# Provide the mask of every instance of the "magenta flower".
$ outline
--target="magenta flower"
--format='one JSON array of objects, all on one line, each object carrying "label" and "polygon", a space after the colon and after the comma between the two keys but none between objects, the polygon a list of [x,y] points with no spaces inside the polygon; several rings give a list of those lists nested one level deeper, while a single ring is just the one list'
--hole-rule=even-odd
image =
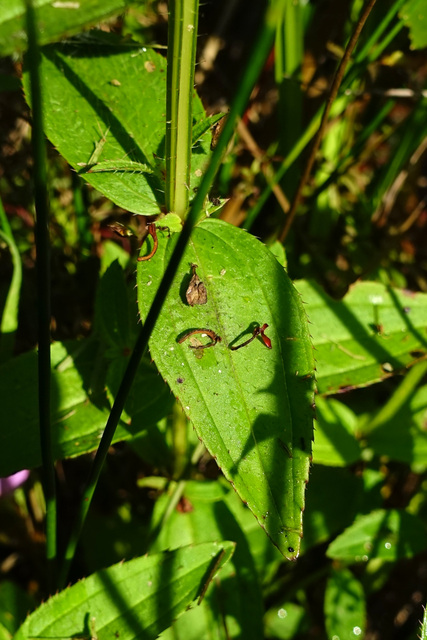
[{"label": "magenta flower", "polygon": [[23,470],[4,478],[0,478],[0,497],[12,492],[26,481],[29,475],[29,470]]}]

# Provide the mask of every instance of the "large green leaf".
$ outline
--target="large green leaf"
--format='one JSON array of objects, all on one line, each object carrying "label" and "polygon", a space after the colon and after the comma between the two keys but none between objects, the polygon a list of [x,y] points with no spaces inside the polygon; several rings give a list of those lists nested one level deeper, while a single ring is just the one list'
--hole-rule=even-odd
[{"label": "large green leaf", "polygon": [[[175,486],[169,487],[169,494],[165,494],[157,501],[153,516],[153,526],[160,525],[160,532],[153,550],[173,549],[183,545],[226,539],[236,542],[236,549],[231,560],[221,573],[219,577],[209,588],[202,606],[182,616],[172,628],[161,635],[164,640],[172,639],[177,640],[221,639],[244,638],[248,640],[259,640],[263,634],[262,618],[263,614],[262,597],[253,559],[244,535],[224,500],[229,492],[218,482],[186,482],[179,508],[174,510],[166,521],[162,522]],[[223,604],[218,607],[219,600]]]},{"label": "large green leaf", "polygon": [[[37,0],[33,2],[35,8],[36,22],[38,29],[38,36],[40,44],[46,44],[54,40],[77,33],[81,28],[98,23],[102,19],[116,13],[122,12],[127,4],[126,0],[80,0],[72,2],[68,1]],[[21,52],[27,48],[26,21],[25,17],[26,5],[25,0],[3,0],[0,4],[0,56],[6,56],[15,51]]]},{"label": "large green leaf", "polygon": [[235,546],[231,541],[190,546],[174,551],[144,557],[116,565],[97,573],[52,597],[28,617],[15,636],[16,640],[43,638],[65,638],[85,636],[95,636],[100,640],[115,638],[122,640],[132,640],[137,637],[147,640],[154,639],[203,594],[213,577],[232,555]]},{"label": "large green leaf", "polygon": [[408,558],[413,556],[427,548],[427,539],[425,525],[419,518],[402,510],[390,510],[380,509],[367,515],[360,516],[354,523],[334,540],[329,546],[327,552],[328,557],[349,562],[365,562],[373,558],[380,558],[384,560],[393,561],[404,557]]},{"label": "large green leaf", "polygon": [[[159,214],[164,206],[165,174],[164,141],[166,122],[166,59],[153,50],[130,43],[121,44],[111,35],[103,34],[102,39],[92,32],[89,37],[77,39],[70,44],[46,46],[42,51],[42,62],[40,70],[43,98],[46,134],[62,155],[83,178],[118,205],[132,212],[147,215]],[[210,151],[210,128],[219,116],[207,119],[200,99],[194,93],[193,108],[193,145],[190,188],[192,196],[199,183]],[[28,74],[24,75],[24,85],[28,97]]]},{"label": "large green leaf", "polygon": [[[78,455],[97,449],[109,412],[109,405],[104,394],[92,394],[93,388],[102,383],[106,372],[106,362],[97,362],[98,342],[86,343],[57,343],[52,346],[52,394],[51,419],[53,453],[55,460]],[[2,382],[0,389],[1,422],[0,437],[0,476],[6,476],[22,468],[33,468],[41,465],[41,455],[38,431],[37,374],[37,353],[31,352],[17,357],[0,367],[0,378]],[[127,407],[127,413],[132,415],[132,419],[121,420],[114,436],[114,442],[131,438],[149,425],[154,424],[170,410],[172,398],[167,387],[147,361],[142,361]],[[95,381],[100,375],[100,383]]]},{"label": "large green leaf", "polygon": [[[284,270],[264,245],[245,232],[218,220],[208,219],[196,226],[150,341],[150,351],[160,371],[181,403],[198,434],[240,496],[247,504],[267,533],[286,557],[294,559],[299,552],[305,489],[311,453],[314,364],[306,317],[299,296]],[[160,237],[159,248],[152,260],[138,263],[138,298],[141,317],[145,318],[177,238],[176,234],[169,239]],[[216,332],[222,340],[213,347],[199,351],[189,348],[190,341],[178,342],[184,333],[195,328],[207,328]],[[191,276],[191,263],[198,264],[197,272],[207,288],[208,304],[188,306],[185,295]],[[268,323],[267,335],[273,341],[270,351],[259,338],[237,352],[229,348],[249,338],[255,325]]]},{"label": "large green leaf", "polygon": [[343,300],[333,300],[315,282],[299,281],[296,285],[306,306],[307,313],[311,323],[310,330],[315,348],[318,389],[320,393],[329,394],[369,385],[401,372],[414,363],[427,352],[427,341],[425,331],[427,312],[427,294],[395,290],[378,283],[360,282],[353,286]]}]

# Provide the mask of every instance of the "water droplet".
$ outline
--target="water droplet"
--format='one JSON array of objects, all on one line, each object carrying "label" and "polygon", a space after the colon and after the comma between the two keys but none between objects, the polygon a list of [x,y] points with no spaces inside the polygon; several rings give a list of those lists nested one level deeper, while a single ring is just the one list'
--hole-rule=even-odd
[{"label": "water droplet", "polygon": [[385,548],[389,550],[389,548],[390,550],[392,546],[390,542],[386,542],[384,546],[385,546]]},{"label": "water droplet", "polygon": [[362,629],[360,627],[356,626],[353,629],[353,631],[354,635],[358,636],[362,633]]},{"label": "water droplet", "polygon": [[284,609],[282,608],[278,610],[278,617],[282,619],[287,617],[287,611]]}]

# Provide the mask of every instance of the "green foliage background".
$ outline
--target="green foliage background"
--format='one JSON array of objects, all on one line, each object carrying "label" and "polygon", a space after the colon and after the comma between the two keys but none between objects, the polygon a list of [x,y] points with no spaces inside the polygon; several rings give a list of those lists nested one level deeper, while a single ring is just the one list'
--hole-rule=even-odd
[{"label": "green foliage background", "polygon": [[[417,638],[426,594],[426,339],[427,296],[422,164],[427,130],[425,83],[427,31],[423,5],[417,0],[376,2],[343,79],[315,165],[289,235],[280,243],[284,221],[314,136],[336,65],[321,63],[325,53],[339,60],[363,8],[359,0],[342,3],[336,17],[319,2],[273,2],[274,20],[265,8],[239,4],[237,22],[220,7],[224,25],[214,21],[211,4],[200,8],[200,53],[195,84],[184,115],[191,132],[187,182],[173,185],[166,150],[183,114],[165,115],[168,92],[177,90],[163,54],[166,18],[157,3],[129,4],[122,2],[34,3],[40,58],[30,42],[21,74],[21,55],[27,48],[25,2],[0,3],[0,52],[5,62],[0,84],[14,109],[5,108],[8,136],[3,143],[0,216],[2,316],[0,350],[0,477],[30,468],[29,482],[0,500],[3,579],[0,583],[0,638],[222,638],[353,638]],[[75,546],[85,519],[86,477],[97,491],[78,547],[72,551],[71,586],[50,597],[43,564],[45,501],[39,469],[45,452],[39,438],[34,280],[35,260],[28,132],[17,137],[19,118],[38,111],[29,76],[35,65],[39,74],[45,134],[49,142],[48,175],[52,261],[52,322],[50,430],[58,491],[59,564],[70,537]],[[105,466],[93,482],[92,458],[122,394],[123,384],[164,278],[175,259],[176,271],[122,410]],[[197,207],[213,162],[222,153],[222,163],[199,212],[190,208],[191,234],[180,262],[174,252],[190,226],[167,207],[173,189],[184,189],[190,207]],[[190,306],[185,293],[195,269],[207,289],[207,304]],[[229,80],[238,93],[228,119],[214,106],[216,93],[228,93]],[[244,94],[251,94],[250,77],[257,83],[232,141],[231,128]],[[211,70],[207,55],[217,35],[210,23],[216,23],[224,46]],[[179,342],[192,328],[212,330],[222,339],[209,349],[201,332]],[[259,337],[240,350],[232,350],[265,323],[271,349]],[[274,59],[256,60],[258,51],[275,35]],[[217,152],[212,143],[212,127],[222,121],[226,129]],[[243,51],[238,69],[227,56],[238,43]],[[179,28],[187,0],[174,5]],[[114,238],[109,224],[119,222],[121,238]],[[192,43],[195,56],[196,34],[181,25]],[[249,18],[263,27],[259,41]],[[156,231],[144,236],[148,223],[155,221]],[[410,611],[402,623],[399,611]]]}]

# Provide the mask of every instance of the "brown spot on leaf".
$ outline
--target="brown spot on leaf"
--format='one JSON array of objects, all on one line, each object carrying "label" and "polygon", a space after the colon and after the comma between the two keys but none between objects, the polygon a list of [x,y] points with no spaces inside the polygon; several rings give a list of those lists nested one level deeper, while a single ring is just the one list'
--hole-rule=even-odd
[{"label": "brown spot on leaf", "polygon": [[207,303],[207,292],[204,283],[200,279],[196,272],[197,265],[193,264],[191,266],[193,274],[186,292],[186,300],[190,306],[205,304]]}]

